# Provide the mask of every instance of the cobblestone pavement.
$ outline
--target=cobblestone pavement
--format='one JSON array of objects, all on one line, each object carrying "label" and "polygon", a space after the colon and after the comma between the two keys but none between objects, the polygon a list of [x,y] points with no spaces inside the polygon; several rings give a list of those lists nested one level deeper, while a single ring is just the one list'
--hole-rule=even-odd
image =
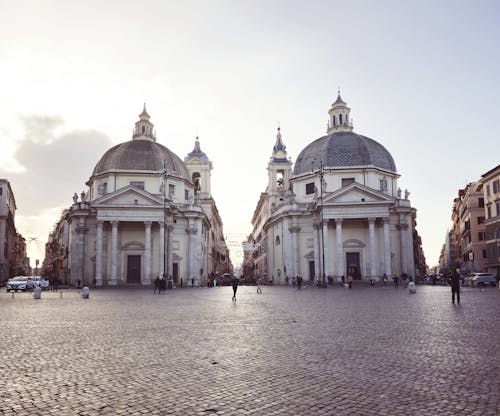
[{"label": "cobblestone pavement", "polygon": [[231,287],[179,289],[160,295],[144,289],[91,290],[90,300],[80,299],[78,291],[65,291],[61,299],[59,293],[43,292],[41,300],[34,300],[31,294],[0,294],[1,335],[0,340],[0,415],[376,415],[500,415],[500,290],[463,289],[461,306],[451,304],[450,288],[444,287],[418,286],[416,295],[409,295],[407,290],[388,287],[372,288],[355,284],[352,290],[337,287],[328,289],[306,288],[300,291],[282,287],[264,287],[263,295],[257,295],[255,287],[239,287],[237,303],[231,302]]}]

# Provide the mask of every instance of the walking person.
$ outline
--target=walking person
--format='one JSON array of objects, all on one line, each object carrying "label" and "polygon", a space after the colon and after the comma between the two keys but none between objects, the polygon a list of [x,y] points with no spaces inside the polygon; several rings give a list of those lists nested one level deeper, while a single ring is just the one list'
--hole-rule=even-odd
[{"label": "walking person", "polygon": [[299,291],[301,288],[303,279],[302,278],[299,274],[297,277],[297,285]]},{"label": "walking person", "polygon": [[450,283],[452,295],[452,302],[454,305],[455,301],[455,297],[456,295],[457,304],[460,304],[460,276],[457,271],[456,269],[453,274],[451,276],[449,281]]},{"label": "walking person", "polygon": [[352,289],[352,286],[353,278],[351,274],[348,274],[347,279],[347,284],[349,289]]},{"label": "walking person", "polygon": [[262,294],[262,278],[259,277],[257,281],[257,292],[258,294]]},{"label": "walking person", "polygon": [[156,291],[160,292],[160,279],[158,275],[154,281],[154,294],[156,294]]},{"label": "walking person", "polygon": [[236,302],[236,295],[238,287],[239,281],[238,277],[235,275],[234,274],[232,281],[233,294],[232,301],[235,302]]},{"label": "walking person", "polygon": [[395,275],[393,276],[394,288],[398,288],[399,283],[399,279],[397,275]]}]

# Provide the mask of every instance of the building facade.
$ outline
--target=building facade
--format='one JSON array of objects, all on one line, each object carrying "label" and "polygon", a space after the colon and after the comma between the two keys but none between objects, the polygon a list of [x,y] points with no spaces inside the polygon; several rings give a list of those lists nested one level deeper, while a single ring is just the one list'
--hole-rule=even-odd
[{"label": "building facade", "polygon": [[232,269],[228,249],[224,242],[222,222],[211,193],[210,176],[212,164],[196,140],[194,150],[182,161],[177,155],[156,141],[156,132],[145,107],[134,127],[132,140],[116,145],[107,151],[96,165],[87,183],[88,191],[73,196],[73,204],[63,214],[50,237],[46,247],[48,253],[44,266],[45,273],[53,275],[70,284],[81,282],[89,283],[95,278],[97,285],[123,285],[128,284],[149,285],[157,277],[163,277],[178,284],[202,285],[209,274]]},{"label": "building facade", "polygon": [[0,179],[0,283],[4,282],[10,278],[19,275],[27,275],[30,273],[29,260],[26,253],[26,243],[24,238],[16,230],[15,221],[16,203],[13,191],[8,180],[4,179]]},{"label": "building facade", "polygon": [[500,164],[498,166],[483,174],[480,181],[483,187],[485,225],[485,232],[486,254],[485,267],[486,271],[490,272],[500,280]]},{"label": "building facade", "polygon": [[414,238],[414,230],[416,211],[411,205],[408,191],[402,192],[398,185],[399,176],[392,156],[381,144],[367,137],[354,133],[349,108],[339,95],[329,111],[327,135],[313,141],[301,151],[295,163],[289,158],[279,129],[268,168],[268,182],[266,190],[261,195],[252,219],[253,230],[247,242],[253,248],[246,251],[244,269],[275,283],[282,284],[299,275],[308,281],[327,282],[339,281],[350,274],[354,279],[378,279],[385,274],[388,278],[405,274],[413,278],[417,269],[422,268],[425,274],[425,264],[419,267],[415,266],[415,254],[422,252],[414,249],[415,241],[420,242],[420,237]]}]

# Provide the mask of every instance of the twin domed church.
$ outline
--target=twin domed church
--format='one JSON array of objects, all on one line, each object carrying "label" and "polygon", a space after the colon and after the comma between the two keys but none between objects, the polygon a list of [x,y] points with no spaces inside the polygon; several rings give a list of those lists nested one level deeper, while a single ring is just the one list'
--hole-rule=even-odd
[{"label": "twin domed church", "polygon": [[[397,183],[399,176],[392,156],[381,144],[367,137],[354,133],[348,107],[339,95],[329,111],[328,133],[303,148],[294,164],[288,155],[279,129],[268,168],[268,185],[259,200],[252,219],[253,229],[247,241],[242,271],[245,277],[259,277],[275,284],[284,284],[287,277],[302,276],[305,280],[331,282],[349,274],[355,279],[367,279],[404,274],[414,277],[421,254],[415,227],[416,210],[411,207],[407,191],[402,195]],[[175,284],[204,285],[209,277],[233,272],[220,215],[211,193],[211,162],[196,139],[193,150],[183,160],[170,150],[156,141],[156,133],[145,106],[133,130],[132,139],[110,148],[97,163],[87,183],[88,191],[73,195],[73,204],[65,211],[49,236],[43,268],[44,274],[67,284],[88,283],[95,281],[96,285],[149,285],[158,276],[172,280]]]},{"label": "twin domed church", "polygon": [[406,189],[403,196],[397,182],[399,177],[394,160],[386,148],[373,139],[354,133],[349,108],[339,94],[329,111],[327,135],[314,140],[300,152],[294,165],[288,155],[279,128],[268,167],[268,183],[258,202],[252,219],[253,229],[248,239],[244,265],[244,272],[281,285],[299,275],[305,280],[326,284],[344,279],[349,275],[354,279],[377,280],[385,275],[389,279],[404,274],[413,278],[418,270],[425,271],[425,262],[415,228],[416,209],[412,208]]}]

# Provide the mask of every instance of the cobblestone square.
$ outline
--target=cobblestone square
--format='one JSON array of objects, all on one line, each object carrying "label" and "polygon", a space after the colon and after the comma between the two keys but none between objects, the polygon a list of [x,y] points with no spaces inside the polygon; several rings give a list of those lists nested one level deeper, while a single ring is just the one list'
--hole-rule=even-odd
[{"label": "cobblestone square", "polygon": [[237,303],[231,302],[231,287],[176,289],[160,296],[146,289],[118,289],[92,290],[89,301],[81,299],[78,291],[43,292],[41,300],[34,300],[31,293],[0,294],[2,333],[0,340],[0,415],[496,415],[500,414],[500,294],[497,288],[483,290],[464,288],[460,306],[452,305],[449,287],[417,286],[417,295],[409,295],[406,289],[355,285],[352,290],[337,287],[328,289],[306,288],[300,291],[282,287],[265,287],[261,296],[252,285],[239,287]]}]

